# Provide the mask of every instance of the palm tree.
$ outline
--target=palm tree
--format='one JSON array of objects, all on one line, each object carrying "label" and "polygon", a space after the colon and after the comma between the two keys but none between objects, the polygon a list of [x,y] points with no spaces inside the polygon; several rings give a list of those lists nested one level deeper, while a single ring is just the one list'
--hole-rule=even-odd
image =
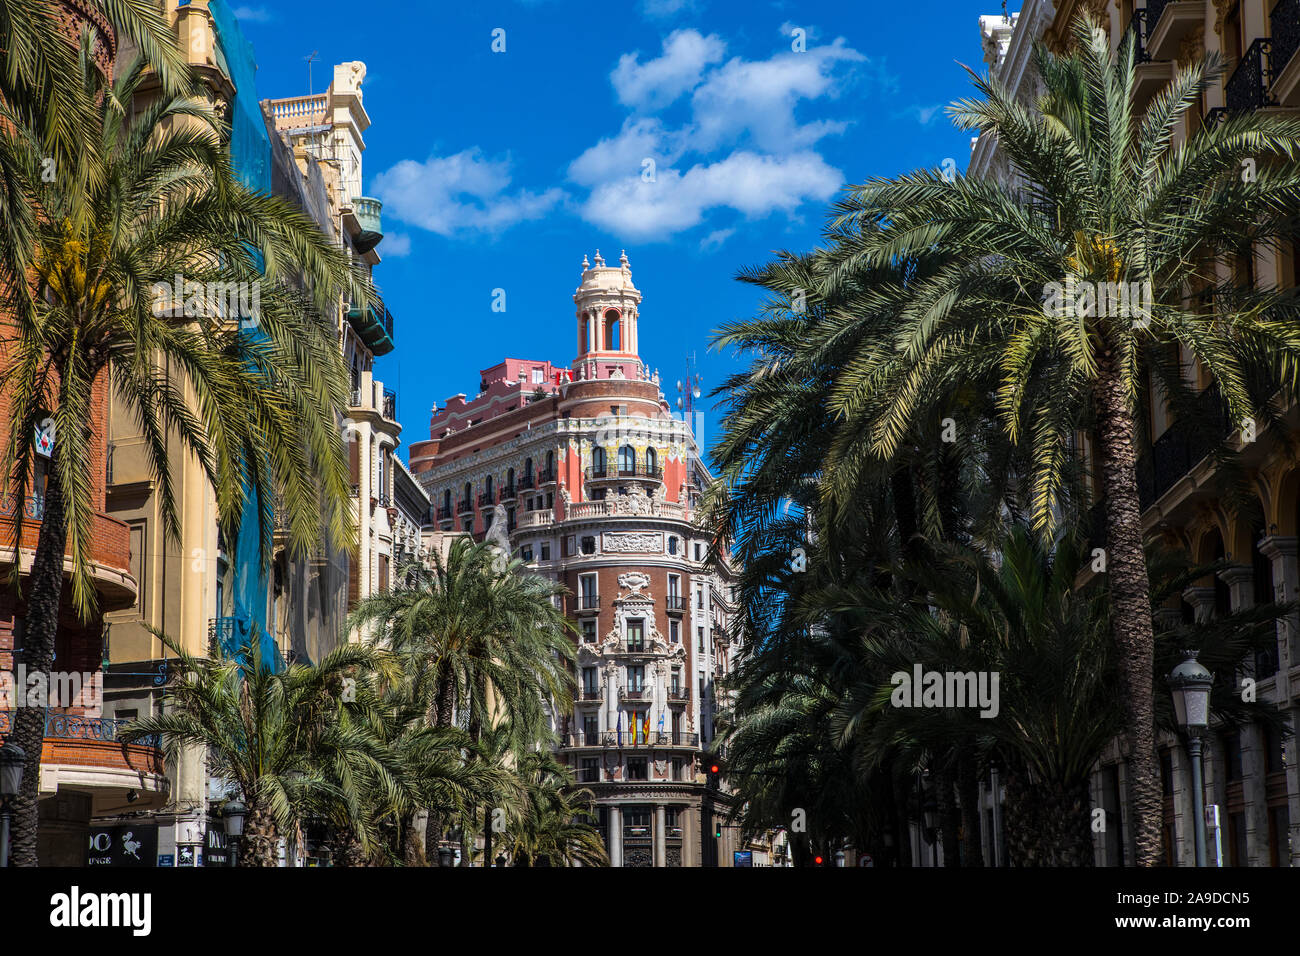
[{"label": "palm tree", "polygon": [[[562,713],[571,705],[574,647],[569,635],[572,629],[555,602],[563,587],[526,571],[519,560],[505,561],[488,545],[459,537],[444,556],[435,550],[431,567],[415,564],[398,572],[405,585],[361,600],[350,617],[350,627],[374,630],[372,640],[400,657],[409,676],[413,699],[421,702],[430,727],[451,727],[453,711],[458,712],[472,740],[480,740],[485,730],[503,721],[527,746],[545,738],[548,713]],[[441,816],[431,810],[426,840],[428,856],[434,857]]]},{"label": "palm tree", "polygon": [[[1287,234],[1300,196],[1300,121],[1261,112],[1239,115],[1201,127],[1179,146],[1175,133],[1222,65],[1213,53],[1181,70],[1140,119],[1133,112],[1135,65],[1131,38],[1113,58],[1102,31],[1086,16],[1075,23],[1073,51],[1057,56],[1037,46],[1034,57],[1045,91],[1032,111],[994,81],[975,79],[984,100],[958,102],[951,111],[959,127],[993,134],[1025,183],[1023,188],[959,178],[952,184],[935,170],[851,188],[828,232],[820,294],[851,314],[896,316],[888,333],[869,336],[850,360],[852,374],[836,388],[828,413],[846,422],[837,453],[826,460],[836,501],[848,502],[857,469],[893,457],[912,428],[959,382],[988,384],[1009,440],[1028,447],[1032,526],[1046,534],[1061,517],[1066,469],[1078,430],[1090,429],[1105,520],[1113,637],[1118,648],[1138,863],[1153,866],[1161,860],[1161,801],[1152,686],[1154,642],[1136,475],[1137,398],[1144,374],[1152,376],[1180,414],[1193,410],[1184,370],[1169,356],[1182,347],[1212,376],[1232,422],[1277,417],[1271,398],[1278,386],[1295,387],[1300,364],[1300,323],[1293,293],[1251,286],[1241,259],[1256,244],[1268,246]],[[1116,285],[1150,291],[1150,308],[1116,305]],[[917,270],[906,282],[877,284],[862,279],[899,265]],[[1102,305],[1068,291],[1071,282],[1104,292]],[[1266,172],[1243,178],[1246,159]]]},{"label": "palm tree", "polygon": [[363,785],[391,787],[392,759],[384,741],[369,731],[364,721],[339,720],[339,713],[358,710],[342,693],[347,678],[355,681],[376,670],[391,676],[395,666],[383,653],[361,645],[343,644],[314,667],[296,664],[278,671],[260,657],[261,637],[255,633],[233,657],[215,659],[190,655],[173,641],[159,634],[176,657],[163,713],[139,718],[120,734],[125,744],[158,735],[168,759],[176,759],[187,747],[200,746],[206,749],[209,774],[234,784],[248,808],[240,860],[246,866],[276,866],[277,840],[296,831],[307,813],[327,801],[345,809],[344,816],[364,841],[371,834],[362,809],[366,799]]},{"label": "palm tree", "polygon": [[558,760],[549,746],[531,749],[518,756],[514,764],[514,774],[521,784],[522,798],[513,815],[514,819],[501,848],[519,866],[609,866],[609,861],[601,832],[589,820],[592,808],[592,794],[590,790],[574,787],[571,771]]},{"label": "palm tree", "polygon": [[[9,492],[23,498],[33,474],[35,424],[50,415],[58,436],[49,467],[44,513],[30,575],[25,660],[31,671],[49,671],[63,586],[65,550],[71,561],[71,596],[76,611],[87,616],[96,601],[89,573],[96,438],[91,396],[106,376],[117,400],[142,429],[166,530],[173,537],[179,528],[169,455],[171,436],[197,461],[214,488],[222,524],[233,535],[248,501],[253,502],[266,554],[270,552],[275,494],[283,494],[295,547],[313,547],[321,537],[321,513],[336,544],[352,538],[347,467],[335,415],[346,401],[348,377],[336,342],[332,311],[352,278],[347,262],[310,220],[282,200],[248,192],[232,175],[220,125],[205,103],[164,95],[139,110],[128,110],[146,74],[139,62],[123,65],[111,86],[87,66],[84,93],[98,104],[69,178],[41,184],[42,142],[31,130],[6,129],[7,143],[31,191],[35,223],[34,306],[15,306],[27,276],[11,272],[1,278],[12,317],[0,385],[10,402],[9,434],[3,466]],[[23,792],[15,805],[15,864],[36,865],[36,794],[43,728],[41,712],[26,708],[17,715],[13,737],[28,753]],[[179,274],[189,283],[261,283],[256,337],[241,330],[228,311],[184,307],[161,292]],[[16,516],[13,531],[19,541],[23,516]]]}]

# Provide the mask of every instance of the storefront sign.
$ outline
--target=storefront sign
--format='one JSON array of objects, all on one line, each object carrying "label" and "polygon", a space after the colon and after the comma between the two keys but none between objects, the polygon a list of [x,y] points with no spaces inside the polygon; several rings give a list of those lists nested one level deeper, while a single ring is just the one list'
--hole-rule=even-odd
[{"label": "storefront sign", "polygon": [[88,866],[148,867],[154,866],[157,855],[158,834],[156,824],[135,823],[92,828],[89,835]]}]

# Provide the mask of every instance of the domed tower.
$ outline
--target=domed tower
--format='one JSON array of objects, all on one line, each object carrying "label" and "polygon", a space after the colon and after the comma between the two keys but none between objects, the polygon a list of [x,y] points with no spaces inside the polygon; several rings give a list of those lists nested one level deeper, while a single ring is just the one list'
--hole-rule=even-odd
[{"label": "domed tower", "polygon": [[602,378],[633,378],[641,370],[638,354],[637,319],[641,294],[633,284],[627,255],[622,253],[619,267],[607,266],[598,249],[592,265],[584,255],[582,281],[574,295],[577,310],[578,354],[572,366],[576,377],[583,379]]}]

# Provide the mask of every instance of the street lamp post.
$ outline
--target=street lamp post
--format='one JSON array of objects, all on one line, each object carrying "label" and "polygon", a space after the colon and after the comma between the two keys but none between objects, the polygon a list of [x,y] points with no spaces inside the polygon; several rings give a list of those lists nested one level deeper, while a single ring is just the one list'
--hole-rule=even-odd
[{"label": "street lamp post", "polygon": [[16,744],[9,742],[0,747],[0,867],[8,867],[11,812],[11,801],[20,791],[26,758],[25,751]]},{"label": "street lamp post", "polygon": [[1202,733],[1209,727],[1209,702],[1213,675],[1197,661],[1197,654],[1193,651],[1184,651],[1185,659],[1167,676],[1172,692],[1177,722],[1188,738],[1188,749],[1191,760],[1194,816],[1195,866],[1206,867],[1206,842],[1202,766]]},{"label": "street lamp post", "polygon": [[232,866],[238,866],[238,851],[241,841],[247,809],[244,803],[238,800],[227,802],[223,812],[227,822],[226,828],[227,834],[231,839],[230,848]]}]

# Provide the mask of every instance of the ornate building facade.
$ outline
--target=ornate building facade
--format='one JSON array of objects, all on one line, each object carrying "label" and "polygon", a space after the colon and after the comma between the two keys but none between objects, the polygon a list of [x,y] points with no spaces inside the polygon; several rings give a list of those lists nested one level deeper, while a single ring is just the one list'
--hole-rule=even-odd
[{"label": "ornate building facade", "polygon": [[509,359],[482,372],[481,391],[471,400],[456,394],[432,414],[430,440],[411,445],[411,469],[433,499],[436,526],[502,542],[533,569],[568,588],[565,607],[578,635],[577,688],[572,712],[553,717],[561,751],[581,784],[595,792],[599,819],[614,866],[731,865],[733,830],[718,826],[721,795],[710,789],[701,759],[714,734],[715,681],[730,668],[735,652],[727,631],[735,607],[728,561],[708,562],[709,538],[692,522],[699,494],[711,479],[689,424],[671,413],[658,379],[641,360],[637,348],[641,293],[633,284],[626,255],[609,267],[597,252],[593,263],[583,260],[581,283],[575,294],[578,355],[567,369],[542,361]]}]

